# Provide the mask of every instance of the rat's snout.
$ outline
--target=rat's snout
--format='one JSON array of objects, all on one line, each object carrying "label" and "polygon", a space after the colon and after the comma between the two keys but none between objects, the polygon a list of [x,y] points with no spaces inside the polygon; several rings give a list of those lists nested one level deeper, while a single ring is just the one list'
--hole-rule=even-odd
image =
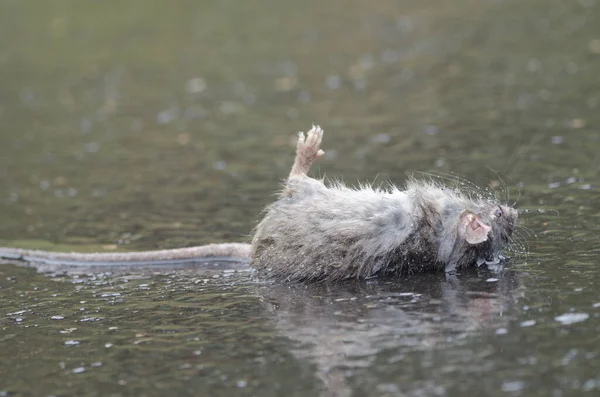
[{"label": "rat's snout", "polygon": [[502,205],[500,207],[503,213],[502,219],[498,219],[498,225],[503,232],[503,233],[507,238],[511,237],[518,217],[518,213],[516,209],[506,206]]},{"label": "rat's snout", "polygon": [[518,211],[514,208],[502,205],[500,206],[505,217],[510,221],[514,223],[518,217]]}]

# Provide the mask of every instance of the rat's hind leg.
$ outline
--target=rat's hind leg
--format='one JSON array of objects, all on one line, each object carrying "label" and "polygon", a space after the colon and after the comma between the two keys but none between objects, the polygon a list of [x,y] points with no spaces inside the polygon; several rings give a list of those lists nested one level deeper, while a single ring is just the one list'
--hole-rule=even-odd
[{"label": "rat's hind leg", "polygon": [[303,132],[299,132],[299,136],[294,164],[290,173],[290,177],[306,175],[314,160],[323,155],[324,151],[320,149],[323,134],[323,130],[318,126],[313,126],[313,128],[307,133],[306,138]]}]

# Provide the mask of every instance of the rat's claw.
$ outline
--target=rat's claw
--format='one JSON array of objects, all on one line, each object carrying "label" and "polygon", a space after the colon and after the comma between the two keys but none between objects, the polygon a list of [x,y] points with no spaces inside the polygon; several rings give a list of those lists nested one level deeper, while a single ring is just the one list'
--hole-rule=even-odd
[{"label": "rat's claw", "polygon": [[318,126],[313,125],[312,129],[306,133],[300,132],[298,134],[298,140],[296,150],[296,157],[290,173],[290,177],[306,175],[314,160],[326,153],[320,149],[321,141],[322,143],[323,130]]},{"label": "rat's claw", "polygon": [[298,133],[298,142],[301,143],[305,142],[305,137],[304,132],[300,131]]},{"label": "rat's claw", "polygon": [[[306,145],[316,149],[318,150],[319,147],[321,143],[323,134],[323,130],[318,126],[313,125],[312,129],[308,131],[307,136],[305,142]],[[316,150],[315,151],[316,154]]]}]

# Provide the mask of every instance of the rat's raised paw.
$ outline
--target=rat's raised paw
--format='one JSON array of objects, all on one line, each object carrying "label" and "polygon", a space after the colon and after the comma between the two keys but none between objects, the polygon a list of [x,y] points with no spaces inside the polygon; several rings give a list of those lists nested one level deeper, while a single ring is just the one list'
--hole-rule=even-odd
[{"label": "rat's raised paw", "polygon": [[315,158],[320,156],[324,154],[320,147],[322,140],[323,134],[323,130],[318,126],[313,126],[311,130],[309,130],[305,136],[303,132],[298,132],[299,138],[297,148],[297,155],[300,156],[300,155],[306,158]]},{"label": "rat's raised paw", "polygon": [[290,176],[294,176],[305,175],[308,171],[314,160],[324,154],[324,151],[320,149],[323,135],[323,130],[318,126],[313,126],[306,135],[302,132],[298,132],[298,140],[295,160]]}]

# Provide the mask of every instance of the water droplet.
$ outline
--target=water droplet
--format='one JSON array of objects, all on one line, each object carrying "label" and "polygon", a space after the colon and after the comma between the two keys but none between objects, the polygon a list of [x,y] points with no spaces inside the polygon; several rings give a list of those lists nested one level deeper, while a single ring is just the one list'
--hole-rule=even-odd
[{"label": "water droplet", "polygon": [[532,326],[536,324],[536,321],[534,320],[528,320],[520,323],[520,326],[523,327],[528,327]]},{"label": "water droplet", "polygon": [[121,294],[117,292],[112,292],[114,293],[104,293],[99,296],[101,297],[116,297],[121,296]]},{"label": "water droplet", "polygon": [[600,388],[600,380],[591,378],[593,379],[589,379],[585,381],[582,387],[582,389],[585,391],[589,391]]},{"label": "water droplet", "polygon": [[84,317],[77,321],[81,323],[84,322],[95,322],[100,321],[104,318],[96,317]]},{"label": "water droplet", "polygon": [[522,390],[524,387],[524,382],[520,381],[504,381],[501,387],[502,391],[507,392],[516,392]]},{"label": "water droplet", "polygon": [[589,314],[585,313],[566,313],[555,317],[554,320],[559,322],[564,325],[568,325],[584,321],[588,319],[589,318]]}]

